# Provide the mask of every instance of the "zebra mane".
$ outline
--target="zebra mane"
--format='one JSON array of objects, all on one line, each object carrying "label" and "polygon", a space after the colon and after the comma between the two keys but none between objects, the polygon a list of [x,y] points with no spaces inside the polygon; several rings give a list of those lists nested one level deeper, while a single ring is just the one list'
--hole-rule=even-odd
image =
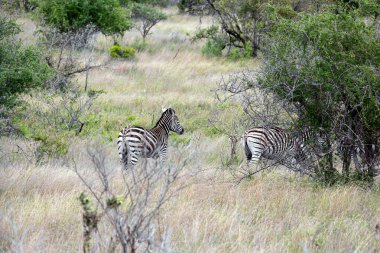
[{"label": "zebra mane", "polygon": [[172,116],[173,114],[174,116],[175,112],[172,108],[168,108],[164,109],[163,107],[163,112],[160,118],[155,125],[154,128],[158,126],[158,125],[161,121],[167,114],[168,113],[170,113]]}]

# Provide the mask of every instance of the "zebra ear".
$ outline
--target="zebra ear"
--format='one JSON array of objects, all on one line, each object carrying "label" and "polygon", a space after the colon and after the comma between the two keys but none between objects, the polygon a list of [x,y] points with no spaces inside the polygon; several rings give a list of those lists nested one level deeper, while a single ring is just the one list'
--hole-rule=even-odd
[{"label": "zebra ear", "polygon": [[170,108],[168,108],[169,111],[173,116],[175,113],[174,109]]},{"label": "zebra ear", "polygon": [[164,112],[168,109],[162,106],[162,112]]}]

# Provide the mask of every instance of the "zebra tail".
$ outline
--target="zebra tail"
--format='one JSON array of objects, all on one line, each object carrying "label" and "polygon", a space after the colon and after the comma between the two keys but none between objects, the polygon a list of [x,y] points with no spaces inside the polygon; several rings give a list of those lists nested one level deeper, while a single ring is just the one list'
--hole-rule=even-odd
[{"label": "zebra tail", "polygon": [[245,154],[248,161],[250,161],[252,157],[252,153],[249,147],[248,148],[247,140],[247,136],[244,134],[242,137],[244,142]]},{"label": "zebra tail", "polygon": [[126,142],[125,137],[125,131],[124,129],[119,133],[118,138],[118,142],[117,140],[119,155],[120,161],[122,165],[126,167],[128,164],[129,148]]}]

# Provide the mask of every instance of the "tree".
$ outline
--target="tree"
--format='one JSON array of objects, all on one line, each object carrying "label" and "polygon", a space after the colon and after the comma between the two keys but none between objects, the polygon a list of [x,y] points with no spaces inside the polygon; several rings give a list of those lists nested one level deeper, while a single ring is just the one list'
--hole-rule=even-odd
[{"label": "tree", "polygon": [[0,8],[8,12],[16,12],[23,11],[28,12],[32,10],[36,7],[33,0],[4,0],[0,1]]},{"label": "tree", "polygon": [[[231,47],[237,48],[243,51],[248,51],[251,56],[256,56],[261,47],[261,37],[268,31],[275,21],[274,17],[280,16],[288,18],[294,17],[296,13],[292,8],[290,1],[282,0],[277,1],[265,0],[202,0],[198,1],[181,1],[179,7],[181,8],[190,9],[188,11],[205,13],[213,15],[220,27],[221,32],[229,37],[224,43],[224,47],[228,47],[230,52]],[[210,39],[213,40],[212,36]]]},{"label": "tree", "polygon": [[[220,28],[221,33],[229,38],[223,42],[223,48],[228,48],[228,55],[231,49],[238,49],[242,52],[249,52],[252,56],[256,56],[259,50],[266,46],[263,40],[263,38],[278,21],[281,18],[292,19],[297,18],[298,13],[321,13],[325,11],[331,11],[337,13],[349,11],[353,10],[366,16],[378,17],[380,12],[377,0],[293,0],[181,0],[178,4],[179,11],[186,11],[191,13],[210,14],[214,17]],[[208,37],[208,43],[214,41],[215,33]],[[219,44],[220,40],[214,42]]]},{"label": "tree", "polygon": [[196,14],[201,13],[202,8],[199,8],[202,2],[202,0],[179,0],[177,4],[178,9],[182,12],[186,12],[192,14]]},{"label": "tree", "polygon": [[[84,72],[86,72],[86,78],[85,91],[87,88],[87,83],[89,71],[94,68],[102,66],[102,64],[98,65],[91,64],[94,50],[94,44],[90,45],[89,41],[92,36],[98,32],[108,35],[121,35],[131,27],[129,10],[120,6],[119,0],[74,0],[70,1],[48,0],[35,0],[38,6],[37,11],[41,20],[39,32],[42,41],[46,47],[46,59],[49,65],[56,70],[56,76],[49,84],[51,88],[57,89],[61,89],[66,87],[73,75]],[[83,66],[83,59],[79,60],[79,56],[76,52],[86,47],[90,53]],[[59,52],[57,55],[57,48]]]},{"label": "tree", "polygon": [[[353,150],[362,149],[360,157],[361,165],[365,175],[372,180],[376,163],[380,153],[379,145],[380,129],[380,42],[373,25],[350,13],[335,14],[326,12],[318,15],[304,15],[298,21],[283,20],[270,35],[266,40],[267,46],[264,52],[264,66],[262,76],[258,81],[261,88],[271,92],[282,100],[291,104],[296,108],[300,122],[315,127],[323,127],[331,132],[331,143],[334,139],[338,144],[343,143],[347,148],[343,158],[343,168],[348,176],[351,157],[359,154]],[[326,166],[327,178],[334,169],[331,153],[326,159]]]},{"label": "tree", "polygon": [[150,30],[157,24],[161,21],[166,19],[168,15],[166,15],[159,10],[152,6],[147,4],[134,3],[132,9],[132,16],[135,21],[135,25],[134,23],[135,28],[139,31],[142,36],[144,43],[146,38],[150,33]]},{"label": "tree", "polygon": [[128,30],[131,26],[127,10],[121,7],[119,0],[73,0],[69,1],[51,0],[37,0],[38,8],[40,14],[45,23],[57,29],[60,33],[74,32],[89,26],[94,27],[99,31],[106,35],[119,34],[123,34],[124,31]]},{"label": "tree", "polygon": [[21,31],[14,21],[6,17],[0,17],[0,105],[9,108],[13,107],[16,103],[17,96],[22,93],[26,92],[32,88],[41,87],[48,78],[51,72],[49,67],[42,59],[42,54],[36,48],[24,46],[14,37]]}]

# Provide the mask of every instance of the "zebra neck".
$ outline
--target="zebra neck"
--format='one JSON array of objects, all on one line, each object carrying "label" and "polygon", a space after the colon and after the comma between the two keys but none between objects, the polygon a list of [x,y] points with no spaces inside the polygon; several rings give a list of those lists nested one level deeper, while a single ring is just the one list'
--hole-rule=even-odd
[{"label": "zebra neck", "polygon": [[156,136],[165,137],[167,137],[169,134],[169,126],[163,122],[159,122],[156,127],[150,130],[156,134]]}]

